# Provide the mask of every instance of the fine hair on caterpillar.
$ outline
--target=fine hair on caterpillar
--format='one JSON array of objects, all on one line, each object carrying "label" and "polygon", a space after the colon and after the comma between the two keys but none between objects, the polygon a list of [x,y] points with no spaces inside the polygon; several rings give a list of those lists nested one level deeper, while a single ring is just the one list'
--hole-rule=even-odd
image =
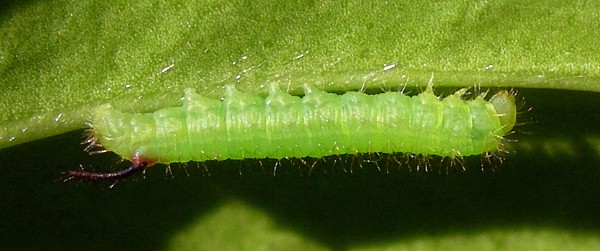
[{"label": "fine hair on caterpillar", "polygon": [[391,156],[420,156],[425,164],[431,156],[437,156],[442,160],[447,159],[453,166],[460,162],[462,157],[480,155],[489,160],[498,153],[503,151],[504,136],[510,133],[516,122],[516,106],[513,92],[501,90],[486,101],[485,92],[469,100],[462,99],[468,89],[461,89],[443,99],[435,95],[431,83],[424,92],[410,97],[399,92],[387,92],[371,95],[361,92],[346,92],[341,95],[321,91],[308,85],[304,86],[304,97],[293,96],[272,85],[266,98],[238,91],[232,86],[226,86],[225,97],[221,100],[204,97],[198,94],[192,89],[186,89],[182,107],[168,107],[152,113],[126,113],[115,109],[106,104],[93,111],[87,150],[95,152],[111,151],[132,162],[132,166],[125,171],[105,174],[101,173],[72,172],[70,177],[89,179],[121,179],[135,171],[143,170],[157,163],[169,164],[174,163],[256,159],[322,159],[328,156],[343,156],[360,157],[372,154]]}]

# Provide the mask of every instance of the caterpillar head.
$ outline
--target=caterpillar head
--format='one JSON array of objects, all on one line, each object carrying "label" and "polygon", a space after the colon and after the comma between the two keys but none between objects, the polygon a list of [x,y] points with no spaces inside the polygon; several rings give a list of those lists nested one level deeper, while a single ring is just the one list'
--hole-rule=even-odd
[{"label": "caterpillar head", "polygon": [[502,90],[495,94],[489,101],[495,109],[499,119],[501,125],[502,131],[505,134],[511,131],[514,126],[516,122],[516,117],[517,111],[515,101],[515,97],[513,93],[505,90]]}]

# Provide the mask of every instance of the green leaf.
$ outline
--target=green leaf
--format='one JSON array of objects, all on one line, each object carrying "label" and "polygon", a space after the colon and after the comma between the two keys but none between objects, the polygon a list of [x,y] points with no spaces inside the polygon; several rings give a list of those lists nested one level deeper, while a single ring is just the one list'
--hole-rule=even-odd
[{"label": "green leaf", "polygon": [[16,6],[4,11],[0,25],[0,85],[3,90],[0,97],[0,148],[84,127],[90,111],[96,106],[109,102],[119,109],[141,112],[176,104],[184,87],[195,87],[206,96],[219,97],[225,84],[235,84],[243,91],[259,93],[264,85],[275,82],[293,92],[304,83],[317,84],[326,90],[338,90],[425,85],[433,74],[435,86],[476,86],[549,88],[600,91],[600,50],[596,44],[600,39],[598,12],[600,5],[595,1],[542,1],[531,3],[516,1],[445,1],[441,2],[405,1],[400,2],[328,1],[208,1],[202,2],[145,0],[133,3],[122,1],[99,2],[95,1],[39,1]]},{"label": "green leaf", "polygon": [[[230,201],[221,205],[214,211],[210,213],[205,217],[192,220],[189,227],[180,230],[180,232],[174,235],[170,241],[170,250],[329,250],[317,243],[301,236],[297,232],[286,229],[277,224],[273,219],[263,211],[251,207],[248,203],[237,201]],[[222,223],[227,221],[227,225]]]}]

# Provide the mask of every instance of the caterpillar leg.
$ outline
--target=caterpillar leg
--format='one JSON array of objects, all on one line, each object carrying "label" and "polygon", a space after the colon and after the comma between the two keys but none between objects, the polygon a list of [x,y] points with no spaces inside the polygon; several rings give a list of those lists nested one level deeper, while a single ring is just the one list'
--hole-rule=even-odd
[{"label": "caterpillar leg", "polygon": [[136,173],[144,170],[148,165],[146,162],[141,164],[133,164],[129,167],[125,169],[120,170],[113,172],[108,172],[102,173],[98,172],[78,171],[69,171],[65,180],[66,181],[77,178],[81,179],[98,180],[114,180],[123,179]]},{"label": "caterpillar leg", "polygon": [[132,164],[130,167],[112,172],[89,172],[82,169],[81,171],[69,171],[66,178],[64,180],[65,182],[74,179],[103,180],[118,180],[123,179],[141,171],[143,171],[148,167],[152,166],[155,162],[141,157],[136,154],[132,159]]}]

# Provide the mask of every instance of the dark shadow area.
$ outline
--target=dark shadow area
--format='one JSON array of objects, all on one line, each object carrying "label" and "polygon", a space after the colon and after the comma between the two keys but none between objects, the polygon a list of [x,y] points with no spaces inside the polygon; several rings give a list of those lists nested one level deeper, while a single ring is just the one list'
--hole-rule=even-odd
[{"label": "dark shadow area", "polygon": [[[233,197],[245,200],[265,210],[280,222],[324,244],[340,249],[357,244],[455,232],[474,231],[491,227],[525,225],[551,225],[575,231],[600,231],[600,165],[592,150],[581,145],[582,158],[554,158],[541,154],[511,154],[504,164],[492,171],[481,171],[478,165],[464,172],[437,173],[411,172],[406,169],[394,169],[389,173],[377,171],[372,165],[347,173],[341,168],[315,172],[309,176],[290,169],[298,166],[282,166],[276,177],[272,176],[272,165],[257,166],[257,162],[209,163],[210,176],[204,175],[202,168],[188,167],[189,178],[182,168],[173,168],[173,179],[159,167],[148,170],[145,177],[138,176],[117,183],[114,189],[109,189],[110,182],[60,181],[61,173],[77,167],[81,163],[92,169],[103,170],[113,165],[117,157],[109,154],[89,157],[78,143],[84,138],[82,130],[51,138],[0,150],[0,195],[3,199],[0,208],[0,250],[23,249],[63,250],[68,249],[150,250],[163,249],[173,234],[226,199]],[[531,135],[513,135],[517,139],[542,138],[562,134],[576,140],[591,134],[600,135],[600,101],[598,95],[578,92],[530,90],[520,92],[534,109],[530,114],[537,122],[527,127]]]},{"label": "dark shadow area", "polygon": [[17,9],[21,7],[25,7],[35,1],[33,0],[0,0],[0,21],[1,23],[4,19],[6,15],[10,15],[12,13]]},{"label": "dark shadow area", "polygon": [[0,178],[2,185],[0,191],[3,201],[0,207],[2,225],[0,229],[1,239],[0,249],[51,250],[77,249],[110,250],[148,250],[157,249],[172,231],[215,203],[225,195],[209,182],[199,182],[186,179],[167,179],[162,171],[154,170],[146,175],[146,179],[136,177],[117,183],[114,189],[110,189],[111,182],[90,182],[80,181],[62,182],[63,172],[78,168],[79,163],[90,163],[90,158],[101,161],[89,167],[101,169],[115,165],[115,157],[103,156],[99,158],[88,156],[77,142],[81,141],[83,132],[80,131],[1,150],[0,159],[2,174]]}]

